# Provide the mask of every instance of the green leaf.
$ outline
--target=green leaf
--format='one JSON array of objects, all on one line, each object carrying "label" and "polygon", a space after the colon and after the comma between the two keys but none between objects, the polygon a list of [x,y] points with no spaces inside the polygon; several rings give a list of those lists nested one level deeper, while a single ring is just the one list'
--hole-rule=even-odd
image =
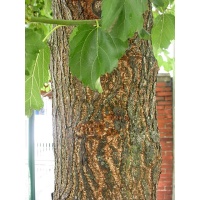
[{"label": "green leaf", "polygon": [[26,75],[30,74],[32,73],[34,61],[36,60],[37,54],[38,54],[40,50],[44,48],[43,37],[44,37],[41,31],[42,30],[35,30],[27,28],[25,30],[25,69]]},{"label": "green leaf", "polygon": [[164,6],[162,6],[163,10],[166,10],[171,3],[173,1],[169,0],[163,0],[164,4]]},{"label": "green leaf", "polygon": [[45,46],[44,45],[42,41],[43,39],[43,35],[41,34],[41,30],[32,30],[34,29],[25,28],[25,53],[38,53],[40,49],[41,49]]},{"label": "green leaf", "polygon": [[143,16],[142,14],[146,11],[147,7],[147,0],[112,0],[108,1],[104,0],[102,6],[102,27],[103,29],[108,31],[112,31],[112,35],[119,38],[124,41],[133,36],[135,32],[142,29],[143,25]]},{"label": "green leaf", "polygon": [[33,65],[33,69],[29,76],[26,75],[25,78],[25,113],[28,117],[29,116],[31,115],[33,110],[40,110],[43,106],[43,102],[40,93],[42,86],[43,88],[44,83],[47,83],[49,78],[49,74],[48,69],[49,71],[50,55],[50,51],[48,46],[45,42],[44,45],[44,49],[40,50],[36,57],[36,59]]},{"label": "green leaf", "polygon": [[174,15],[170,14],[161,14],[163,15],[158,15],[155,19],[153,28],[152,29],[152,39],[153,47],[156,49],[163,48],[167,49],[170,44],[173,39],[174,41],[175,35],[175,19]]},{"label": "green leaf", "polygon": [[157,55],[159,56],[155,56],[158,62],[158,66],[161,67],[163,66],[164,70],[168,72],[172,70],[173,70],[174,66],[174,58],[172,58],[168,57],[165,61],[161,55]]},{"label": "green leaf", "polygon": [[152,2],[155,6],[156,7],[163,7],[164,5],[164,0],[152,0]]},{"label": "green leaf", "polygon": [[166,9],[167,9],[169,5],[173,5],[171,4],[175,1],[173,0],[152,0],[152,2],[156,8],[159,8],[157,9],[163,13]]},{"label": "green leaf", "polygon": [[174,2],[174,0],[169,0],[170,4],[173,4]]},{"label": "green leaf", "polygon": [[163,49],[158,49],[155,53],[154,51],[155,55],[155,56],[158,62],[158,65],[159,67],[163,67],[165,71],[169,71],[173,70],[174,66],[174,61],[175,63],[174,57],[171,57],[169,56],[170,54],[169,50]]},{"label": "green leaf", "polygon": [[71,41],[74,37],[76,34],[78,30],[78,27],[75,27],[70,35],[69,40],[70,43]]},{"label": "green leaf", "polygon": [[115,24],[119,17],[120,12],[121,13],[125,3],[125,0],[113,0],[107,1],[109,0],[103,0],[102,5],[102,28],[106,30],[108,30]]},{"label": "green leaf", "polygon": [[101,88],[99,78],[102,74],[109,73],[116,67],[117,67],[118,61],[125,52],[128,46],[128,42],[122,42],[120,39],[112,37],[109,33],[104,32],[102,28],[94,26],[87,25],[83,25],[78,27],[78,29],[70,41],[70,54],[69,63],[70,69],[72,74],[78,78],[84,85],[88,86],[92,89],[101,92]]},{"label": "green leaf", "polygon": [[49,18],[52,18],[52,11],[51,7],[52,5],[52,1],[50,0],[45,0],[44,2],[44,6],[42,10],[41,9],[41,14]]},{"label": "green leaf", "polygon": [[31,2],[31,0],[25,0],[25,4],[30,4]]}]

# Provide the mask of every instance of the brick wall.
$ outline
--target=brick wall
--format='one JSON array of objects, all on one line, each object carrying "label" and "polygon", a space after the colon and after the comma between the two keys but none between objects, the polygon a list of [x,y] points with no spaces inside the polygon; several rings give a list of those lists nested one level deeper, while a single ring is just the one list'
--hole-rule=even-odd
[{"label": "brick wall", "polygon": [[161,173],[157,191],[157,200],[172,200],[173,178],[173,107],[172,109],[173,101],[173,88],[172,79],[169,74],[159,74],[158,77],[156,90],[157,110],[158,127],[160,135],[160,139],[162,151],[162,160]]}]

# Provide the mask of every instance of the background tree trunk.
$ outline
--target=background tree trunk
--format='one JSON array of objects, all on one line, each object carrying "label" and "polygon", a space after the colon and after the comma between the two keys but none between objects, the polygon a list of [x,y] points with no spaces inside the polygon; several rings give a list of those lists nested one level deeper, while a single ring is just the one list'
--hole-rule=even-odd
[{"label": "background tree trunk", "polygon": [[[147,200],[155,200],[157,183],[159,178],[161,161],[161,157],[159,137],[157,126],[155,91],[158,68],[152,50],[151,41],[141,40],[136,33],[129,43],[129,48],[126,53],[119,62],[118,67],[111,74],[107,74],[102,77],[101,81],[104,92],[100,94],[82,86],[80,82],[70,74],[68,63],[69,50],[68,41],[72,28],[70,27],[63,27],[56,30],[51,39],[51,70],[53,97],[53,122],[55,165],[55,181],[54,200],[76,199],[79,200],[111,200],[130,200],[134,199]],[[53,0],[53,12],[54,18],[65,19],[94,19],[100,17],[100,7],[101,1],[93,1],[71,0],[65,1],[57,0]],[[144,26],[150,33],[152,25],[152,16],[150,4],[149,9],[144,15]]]}]

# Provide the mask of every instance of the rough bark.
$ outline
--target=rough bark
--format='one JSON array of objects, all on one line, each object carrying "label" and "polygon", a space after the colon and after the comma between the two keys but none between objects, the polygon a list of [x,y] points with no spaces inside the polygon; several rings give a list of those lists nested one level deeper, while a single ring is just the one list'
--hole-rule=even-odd
[{"label": "rough bark", "polygon": [[[129,48],[126,53],[119,62],[118,67],[110,74],[104,75],[101,79],[104,92],[100,94],[82,86],[80,82],[70,74],[68,63],[68,57],[69,53],[68,40],[72,28],[68,27],[63,27],[56,30],[51,39],[51,68],[53,99],[53,126],[54,142],[55,164],[55,181],[54,200],[76,199],[79,200],[131,200],[135,199],[148,200],[156,200],[156,189],[160,171],[161,158],[159,136],[157,127],[156,112],[155,90],[158,67],[152,51],[151,41],[141,40],[136,33],[129,43]],[[65,19],[94,19],[100,17],[100,1],[65,0],[53,0],[53,10],[54,18]],[[151,32],[152,22],[151,7],[144,15],[145,22],[144,27]]]}]

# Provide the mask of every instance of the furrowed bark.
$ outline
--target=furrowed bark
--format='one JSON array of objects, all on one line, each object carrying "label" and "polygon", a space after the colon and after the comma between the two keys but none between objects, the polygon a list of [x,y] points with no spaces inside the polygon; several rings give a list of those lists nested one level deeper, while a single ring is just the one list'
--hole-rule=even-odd
[{"label": "furrowed bark", "polygon": [[[129,41],[129,47],[126,53],[121,59],[118,66],[111,74],[107,74],[102,77],[101,81],[104,92],[100,94],[82,86],[80,82],[70,74],[68,63],[69,49],[68,42],[72,27],[63,27],[56,30],[52,37],[50,42],[51,52],[51,70],[53,97],[53,124],[54,144],[55,166],[55,181],[54,200],[63,200],[67,199],[88,200],[131,200],[135,199],[156,200],[156,189],[160,171],[161,158],[160,145],[156,116],[156,111],[155,90],[158,67],[152,51],[151,41],[141,40],[136,33]],[[67,0],[69,1],[53,0],[53,10],[54,18],[61,19],[94,19],[100,17],[100,1],[95,1]],[[144,26],[150,33],[152,25],[152,14],[149,7],[149,11],[144,14]]]}]

